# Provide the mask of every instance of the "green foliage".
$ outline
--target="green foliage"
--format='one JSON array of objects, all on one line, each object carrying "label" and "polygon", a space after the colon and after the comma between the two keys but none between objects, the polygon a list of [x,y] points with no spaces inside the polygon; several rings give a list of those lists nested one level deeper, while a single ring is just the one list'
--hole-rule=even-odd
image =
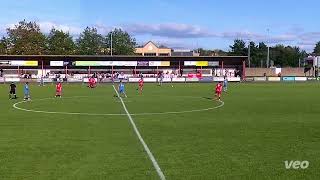
[{"label": "green foliage", "polygon": [[264,66],[265,61],[266,63],[267,57],[267,52],[268,48],[266,44],[264,42],[260,42],[257,47],[256,54],[256,55],[252,57],[253,63],[251,64],[255,67],[259,67]]},{"label": "green foliage", "polygon": [[7,39],[7,43],[8,52],[9,54],[26,55],[39,55],[46,54],[47,47],[46,44],[46,37],[42,32],[41,34],[39,25],[34,22],[26,22],[25,20],[20,22],[13,28],[8,28],[7,31],[8,36]]},{"label": "green foliage", "polygon": [[68,32],[64,32],[53,28],[47,37],[42,32],[41,34],[39,25],[34,22],[26,22],[25,20],[20,22],[12,28],[7,28],[7,37],[2,38],[0,41],[0,54],[27,55],[43,55],[47,54],[56,55],[70,55],[74,54],[87,55],[102,55],[110,53],[110,35],[113,34],[113,54],[118,55],[133,55],[135,51],[136,40],[133,38],[126,32],[120,29],[116,29],[105,37],[98,33],[96,28],[92,27],[93,28],[88,27],[81,33],[78,39],[74,43],[72,36]]},{"label": "green foliage", "polygon": [[299,59],[303,59],[306,55],[306,52],[301,50],[299,47],[295,47],[280,45],[276,45],[270,49],[270,59],[274,61],[274,63],[276,66],[285,67],[297,67],[299,62]]},{"label": "green foliage", "polygon": [[57,30],[53,28],[48,36],[48,50],[49,54],[54,55],[60,55],[64,54],[66,55],[70,55],[74,54],[76,49],[75,44],[72,38],[69,33],[66,33],[60,30]]},{"label": "green foliage", "polygon": [[93,28],[87,27],[80,35],[80,36],[77,40],[77,54],[84,55],[102,55],[106,53],[105,41],[102,35],[98,33],[96,28],[92,27]]},{"label": "green foliage", "polygon": [[8,54],[7,53],[7,41],[5,37],[3,37],[0,41],[0,55]]},{"label": "green foliage", "polygon": [[[299,62],[299,58],[301,60],[307,56],[307,54],[303,49],[302,51],[299,47],[285,46],[280,44],[272,47],[270,47],[270,60],[273,61],[275,66],[286,67],[288,66],[293,67],[297,67]],[[250,51],[251,67],[259,67],[261,66],[261,61],[264,63],[266,62],[267,58],[267,51],[268,47],[265,43],[261,42],[257,45],[253,42],[250,42]],[[248,54],[248,48],[246,44],[243,40],[235,40],[233,45],[231,46],[230,47],[229,55],[238,56],[247,56]],[[265,65],[266,64],[262,64],[264,67]]]},{"label": "green foliage", "polygon": [[243,40],[237,39],[235,41],[234,39],[234,44],[230,46],[230,50],[231,49],[228,54],[234,56],[244,56],[248,55],[248,50],[246,46],[246,44]]},{"label": "green foliage", "polygon": [[198,52],[200,55],[201,56],[212,56],[213,55],[213,51],[212,50],[202,49],[204,48],[199,48],[194,51]]},{"label": "green foliage", "polygon": [[227,56],[228,54],[229,53],[220,49],[215,49],[214,51],[213,49],[214,56]]},{"label": "green foliage", "polygon": [[126,32],[120,29],[116,29],[112,31],[108,33],[108,34],[106,37],[106,43],[109,51],[111,51],[111,35],[112,37],[112,54],[115,55],[133,55],[135,52],[136,42],[135,38],[133,38]]},{"label": "green foliage", "polygon": [[313,53],[318,56],[320,56],[320,41],[318,42],[317,43],[314,49]]},{"label": "green foliage", "polygon": [[199,49],[195,49],[194,51],[199,53],[200,56],[227,56],[228,54],[228,52],[226,52],[220,49],[208,50],[210,49],[197,48]]}]

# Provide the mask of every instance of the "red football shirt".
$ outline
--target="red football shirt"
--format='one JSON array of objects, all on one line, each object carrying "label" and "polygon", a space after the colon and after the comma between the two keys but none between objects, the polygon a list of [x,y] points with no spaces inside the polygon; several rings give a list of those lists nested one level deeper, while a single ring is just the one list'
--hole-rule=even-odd
[{"label": "red football shirt", "polygon": [[222,85],[220,83],[216,85],[216,90],[215,88],[216,92],[221,92],[222,90]]},{"label": "red football shirt", "polygon": [[144,82],[141,78],[139,81],[139,86],[143,86],[144,84]]},{"label": "red football shirt", "polygon": [[60,83],[56,85],[56,90],[58,91],[62,91],[62,84]]}]

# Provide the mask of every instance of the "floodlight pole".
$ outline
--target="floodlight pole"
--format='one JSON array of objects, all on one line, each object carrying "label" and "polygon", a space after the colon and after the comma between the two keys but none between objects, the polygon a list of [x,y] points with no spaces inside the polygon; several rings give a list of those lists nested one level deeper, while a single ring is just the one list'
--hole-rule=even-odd
[{"label": "floodlight pole", "polygon": [[245,61],[243,61],[242,72],[242,80],[245,80],[246,76],[246,70]]},{"label": "floodlight pole", "polygon": [[317,74],[318,68],[318,58],[319,57],[315,56],[316,60],[314,62],[314,77],[316,78],[320,75]]},{"label": "floodlight pole", "polygon": [[251,46],[250,39],[248,39],[249,44],[248,45],[248,65],[250,69],[251,66]]},{"label": "floodlight pole", "polygon": [[42,60],[41,62],[41,66],[42,74],[42,79],[44,75],[44,64]]},{"label": "floodlight pole", "polygon": [[270,47],[268,46],[267,59],[267,65],[266,63],[267,69],[269,67],[270,57]]},{"label": "floodlight pole", "polygon": [[268,40],[267,38],[267,60],[266,64],[267,68],[269,68],[270,58],[270,46],[269,42],[270,44],[269,40],[269,36],[270,30],[268,27],[267,31],[268,35],[267,36]]},{"label": "floodlight pole", "polygon": [[113,31],[112,29],[110,36],[111,36],[110,40],[111,39],[110,45],[111,43],[110,48],[111,46],[110,51],[110,55],[113,56]]},{"label": "floodlight pole", "polygon": [[224,74],[224,61],[222,61],[221,64],[221,74],[220,78],[222,76],[223,78]]},{"label": "floodlight pole", "polygon": [[317,59],[317,64],[316,68],[317,66],[316,72],[318,72],[317,77],[318,79],[319,75],[319,59],[320,57],[316,57]]}]

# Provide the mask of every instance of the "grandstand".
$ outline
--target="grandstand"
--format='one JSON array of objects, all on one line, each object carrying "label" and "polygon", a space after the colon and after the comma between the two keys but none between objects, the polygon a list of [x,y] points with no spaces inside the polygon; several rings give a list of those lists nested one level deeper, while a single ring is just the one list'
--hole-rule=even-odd
[{"label": "grandstand", "polygon": [[269,76],[274,81],[287,81],[297,79],[300,81],[316,80],[314,68],[293,68],[289,67],[283,68],[246,68],[245,64],[247,59],[247,56],[155,56],[151,57],[141,56],[90,56],[72,55],[68,56],[60,55],[35,55],[31,56],[15,55],[0,55],[0,66],[1,72],[0,83],[9,82],[18,82],[23,81],[35,82],[41,79],[45,82],[65,81],[66,82],[87,82],[89,77],[94,76],[98,82],[113,82],[122,79],[127,82],[136,82],[138,77],[142,76],[146,78],[146,82],[157,82],[159,74],[163,72],[165,82],[204,82],[221,81],[225,76],[230,81],[238,82],[242,80],[251,81],[267,81]]},{"label": "grandstand", "polygon": [[[142,75],[147,78],[154,78],[145,82],[155,82],[157,77],[160,72],[164,74],[167,79],[173,80],[173,78],[189,78],[189,79],[202,77],[227,76],[232,80],[239,81],[244,77],[245,68],[244,63],[247,58],[246,56],[235,56],[213,57],[208,56],[204,57],[184,56],[156,57],[130,56],[57,56],[53,55],[39,56],[12,56],[2,55],[0,58],[0,65],[3,70],[3,77],[0,81],[18,81],[26,79],[33,81],[43,77],[48,82],[54,81],[60,78],[69,82],[79,82],[86,81],[86,78],[94,76],[101,82],[111,82],[116,76],[125,79],[132,78],[136,78]],[[181,79],[174,79],[178,82],[181,82]]]}]

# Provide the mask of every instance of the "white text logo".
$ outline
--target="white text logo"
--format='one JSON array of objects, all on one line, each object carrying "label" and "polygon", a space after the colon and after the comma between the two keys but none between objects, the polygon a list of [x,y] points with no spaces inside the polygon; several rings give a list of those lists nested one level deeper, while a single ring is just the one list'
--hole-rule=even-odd
[{"label": "white text logo", "polygon": [[292,161],[285,161],[285,168],[288,169],[304,169],[308,168],[309,164],[309,161],[296,161],[290,160]]}]

